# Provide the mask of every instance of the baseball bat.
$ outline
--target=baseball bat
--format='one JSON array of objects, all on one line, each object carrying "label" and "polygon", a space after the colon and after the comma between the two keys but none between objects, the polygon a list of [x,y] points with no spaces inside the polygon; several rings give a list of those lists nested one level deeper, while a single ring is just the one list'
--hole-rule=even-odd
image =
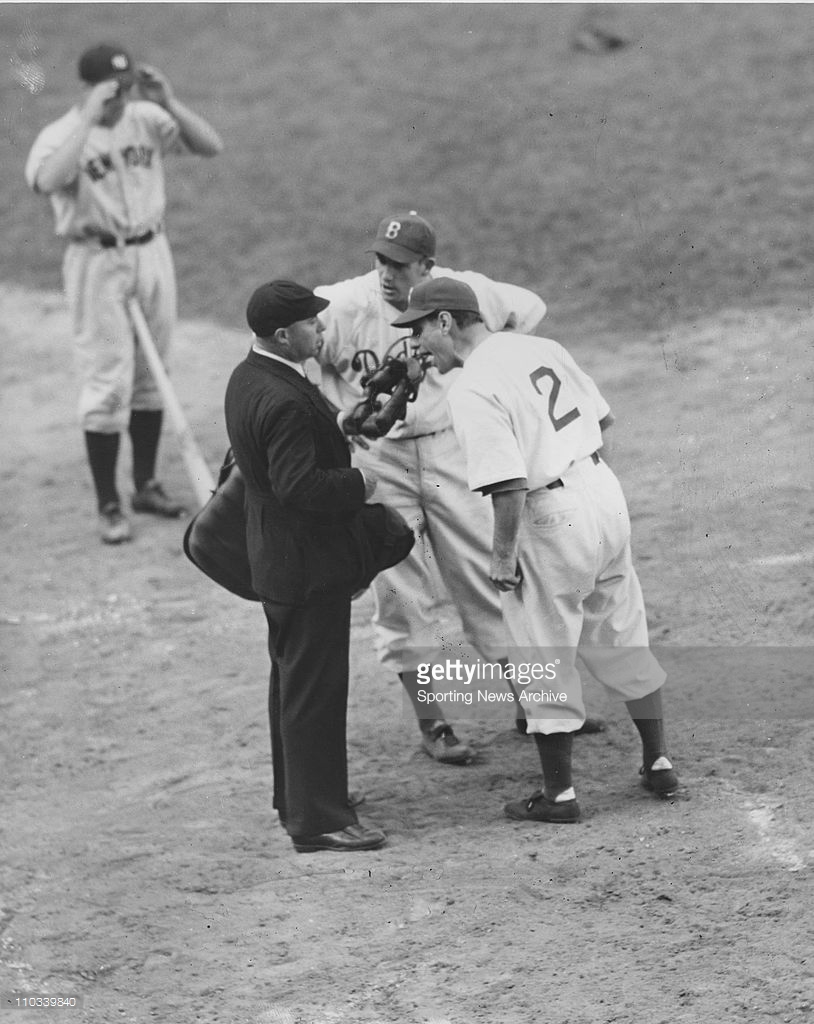
[{"label": "baseball bat", "polygon": [[181,447],[181,453],[195,494],[201,506],[207,503],[215,489],[215,482],[195,440],[187,420],[156,347],[142,310],[137,299],[132,298],[128,300],[128,309],[139,342],[162,397]]}]

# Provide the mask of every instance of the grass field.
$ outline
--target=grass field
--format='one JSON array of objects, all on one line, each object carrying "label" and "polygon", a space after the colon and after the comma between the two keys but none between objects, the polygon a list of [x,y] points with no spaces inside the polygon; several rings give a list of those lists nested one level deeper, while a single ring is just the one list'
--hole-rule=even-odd
[{"label": "grass field", "polygon": [[[50,210],[22,184],[22,164],[38,128],[67,108],[76,89],[75,59],[83,47],[101,38],[116,38],[169,74],[182,97],[212,120],[223,134],[227,150],[216,162],[185,161],[171,176],[170,225],[179,271],[182,314],[241,325],[246,296],[261,279],[287,273],[316,284],[355,274],[366,267],[365,242],[381,216],[404,206],[419,208],[440,230],[442,264],[470,267],[537,288],[550,305],[549,331],[565,342],[602,329],[652,330],[731,307],[811,308],[814,190],[810,188],[811,96],[814,83],[814,7],[808,5],[350,4],[3,4],[0,10],[4,131],[0,140],[0,200],[6,210],[0,278],[40,287],[59,287],[59,246],[51,237]],[[590,10],[630,41],[627,47],[604,56],[574,52],[569,44],[574,29]],[[45,87],[34,95],[19,82],[27,60],[41,65]]]}]

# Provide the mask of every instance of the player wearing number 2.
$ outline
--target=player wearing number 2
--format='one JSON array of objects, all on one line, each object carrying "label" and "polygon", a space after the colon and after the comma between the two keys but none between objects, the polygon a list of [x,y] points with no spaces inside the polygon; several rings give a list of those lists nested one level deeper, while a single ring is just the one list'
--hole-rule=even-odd
[{"label": "player wearing number 2", "polygon": [[392,322],[398,327],[410,327],[421,346],[432,354],[441,375],[462,367],[448,394],[455,432],[465,455],[469,487],[491,497],[495,518],[489,578],[501,593],[505,619],[516,646],[559,656],[558,691],[567,697],[559,704],[534,703],[535,711],[527,714],[529,730],[538,746],[544,786],[526,799],[506,804],[506,815],[514,819],[573,823],[581,818],[571,775],[572,739],[586,717],[576,659],[578,654],[593,675],[626,704],[643,744],[642,784],[663,798],[677,790],[677,778],[666,752],[661,691],[666,676],[649,649],[644,601],[631,556],[629,515],[620,484],[607,463],[608,431],[614,418],[596,386],[561,345],[549,339],[490,331],[483,321],[476,295],[464,282],[439,277],[413,288],[408,309]]}]

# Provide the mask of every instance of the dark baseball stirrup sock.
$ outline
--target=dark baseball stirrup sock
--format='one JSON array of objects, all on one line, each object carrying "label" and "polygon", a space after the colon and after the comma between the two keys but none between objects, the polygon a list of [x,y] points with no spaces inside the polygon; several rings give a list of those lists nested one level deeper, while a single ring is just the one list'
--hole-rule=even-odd
[{"label": "dark baseball stirrup sock", "polygon": [[666,756],[667,752],[663,718],[663,708],[661,688],[640,699],[626,701],[626,707],[641,737],[643,752],[643,764],[649,768],[659,757]]},{"label": "dark baseball stirrup sock", "polygon": [[132,410],[130,415],[129,430],[133,452],[133,479],[136,490],[141,490],[146,483],[154,478],[159,443],[163,418],[163,410]]},{"label": "dark baseball stirrup sock", "polygon": [[419,725],[421,732],[426,734],[440,722],[445,722],[445,716],[437,701],[431,699],[427,702],[418,700],[419,692],[426,694],[426,690],[418,686],[416,671],[399,673],[399,677],[411,700]]},{"label": "dark baseball stirrup sock", "polygon": [[85,431],[85,440],[88,458],[97,498],[99,512],[107,505],[114,502],[118,504],[120,500],[116,485],[116,471],[120,440],[120,433],[104,433]]},{"label": "dark baseball stirrup sock", "polygon": [[572,762],[573,732],[548,734],[532,733],[537,747],[543,775],[545,795],[551,800],[572,787]]}]

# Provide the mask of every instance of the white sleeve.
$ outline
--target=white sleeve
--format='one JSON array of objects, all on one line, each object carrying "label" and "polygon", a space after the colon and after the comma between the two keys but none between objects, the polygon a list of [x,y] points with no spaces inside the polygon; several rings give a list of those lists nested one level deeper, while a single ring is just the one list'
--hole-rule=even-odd
[{"label": "white sleeve", "polygon": [[471,286],[477,295],[481,313],[488,329],[492,332],[503,331],[510,323],[511,329],[521,334],[531,334],[546,314],[546,304],[539,296],[527,289],[513,284],[494,281],[484,275],[473,272],[464,272],[457,276]]},{"label": "white sleeve", "polygon": [[469,488],[474,491],[505,480],[528,477],[527,468],[516,439],[508,413],[495,394],[487,394],[467,388],[459,388],[453,385],[448,397],[456,436],[465,455]]},{"label": "white sleeve", "polygon": [[609,405],[600,392],[597,386],[591,377],[585,374],[587,385],[593,394],[596,406],[597,419],[600,424],[610,415],[612,416],[611,410]]},{"label": "white sleeve", "polygon": [[611,411],[609,406],[592,377],[580,368],[568,350],[558,344],[557,347],[565,372],[581,382],[583,388],[587,391],[594,406],[597,421],[601,423]]},{"label": "white sleeve", "polygon": [[324,325],[323,342],[318,358],[321,366],[331,366],[341,375],[350,371],[350,361],[355,350],[354,342],[360,310],[348,286],[349,282],[341,282],[328,286],[319,286],[314,289],[314,293],[329,300],[330,305],[318,315]]},{"label": "white sleeve", "polygon": [[[60,147],[70,134],[70,129],[64,128],[62,120],[50,125],[43,129],[37,137],[27,158],[24,172],[26,182],[31,189],[38,192],[37,180],[42,164]],[[79,173],[79,168],[77,163],[77,178]]]},{"label": "white sleeve", "polygon": [[187,148],[182,139],[179,124],[171,114],[158,104],[150,101],[132,101],[138,104],[138,112],[147,124],[151,133],[156,137],[162,154],[173,152],[188,152]]}]

